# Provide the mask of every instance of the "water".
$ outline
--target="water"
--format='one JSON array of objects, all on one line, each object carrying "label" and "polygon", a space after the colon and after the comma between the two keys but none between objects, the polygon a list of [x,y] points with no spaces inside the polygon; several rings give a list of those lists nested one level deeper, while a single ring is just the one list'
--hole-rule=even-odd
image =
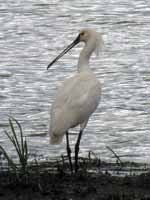
[{"label": "water", "polygon": [[[14,151],[4,134],[4,130],[8,130],[8,115],[12,115],[21,122],[25,134],[28,138],[31,153],[46,156],[57,156],[65,152],[65,141],[59,146],[50,146],[48,136],[31,137],[30,134],[37,134],[46,133],[48,128],[49,110],[56,89],[63,80],[75,72],[77,60],[82,44],[79,45],[69,53],[47,72],[46,68],[50,61],[62,50],[77,36],[78,30],[84,27],[92,27],[103,33],[104,43],[103,52],[100,57],[96,58],[92,55],[91,64],[92,68],[101,82],[103,86],[102,98],[100,106],[91,118],[85,131],[81,144],[81,154],[85,156],[90,149],[109,161],[112,157],[112,153],[107,150],[106,146],[110,146],[124,160],[143,162],[150,162],[150,55],[150,42],[149,38],[150,26],[150,4],[148,0],[123,0],[94,0],[78,1],[42,0],[38,1],[32,0],[20,0],[16,1],[10,0],[6,1],[2,0],[0,8],[0,112],[0,143],[4,145],[11,154],[14,155]],[[71,138],[72,148],[76,137],[75,133],[78,129],[72,131]]]}]

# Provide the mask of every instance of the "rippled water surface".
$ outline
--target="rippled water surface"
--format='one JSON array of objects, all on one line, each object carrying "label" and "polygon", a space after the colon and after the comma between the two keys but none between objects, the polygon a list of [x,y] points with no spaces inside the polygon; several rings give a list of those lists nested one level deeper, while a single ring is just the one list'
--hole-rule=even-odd
[{"label": "rippled water surface", "polygon": [[[79,53],[83,44],[79,45],[64,57],[47,72],[46,68],[49,62],[68,44],[76,37],[79,30],[84,27],[92,27],[103,33],[104,43],[103,51],[99,57],[92,56],[91,63],[91,67],[103,85],[102,97],[100,106],[91,118],[85,131],[81,144],[81,151],[82,155],[86,155],[89,149],[99,154],[101,158],[109,159],[113,156],[105,147],[110,146],[117,153],[122,156],[124,160],[131,160],[143,162],[150,162],[150,2],[147,0],[105,0],[101,1],[97,0],[73,1],[66,0],[62,1],[58,0],[25,0],[2,0],[0,7],[0,111],[0,143],[4,145],[13,154],[14,152],[3,131],[8,129],[8,115],[12,115],[20,121],[22,125],[30,146],[30,151],[39,155],[50,156],[59,155],[65,151],[65,141],[59,146],[50,146],[48,136],[30,137],[31,134],[42,134],[47,132],[49,116],[49,109],[52,102],[57,87],[63,80],[75,72]],[[71,140],[72,147],[76,137],[75,133],[78,129],[72,131]]]}]

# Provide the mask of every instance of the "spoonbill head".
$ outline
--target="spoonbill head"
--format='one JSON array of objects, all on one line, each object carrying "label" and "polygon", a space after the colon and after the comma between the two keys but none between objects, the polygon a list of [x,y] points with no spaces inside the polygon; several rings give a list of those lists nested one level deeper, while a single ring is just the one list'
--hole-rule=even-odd
[{"label": "spoonbill head", "polygon": [[[100,51],[103,44],[103,42],[101,34],[96,32],[94,29],[86,28],[83,29],[82,28],[79,34],[75,40],[65,49],[48,65],[47,69],[48,69],[58,60],[65,54],[70,50],[76,45],[81,42],[84,42],[86,46],[88,43],[88,49],[87,47],[88,51],[90,47],[90,53],[94,53],[92,52],[95,51],[96,55],[99,55],[99,51]],[[88,57],[87,59],[89,59]]]}]

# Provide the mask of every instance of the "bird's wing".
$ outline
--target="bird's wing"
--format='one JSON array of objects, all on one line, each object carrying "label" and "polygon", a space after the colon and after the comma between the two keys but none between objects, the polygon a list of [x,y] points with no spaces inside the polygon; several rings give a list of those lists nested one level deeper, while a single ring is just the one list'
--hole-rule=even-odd
[{"label": "bird's wing", "polygon": [[[58,90],[57,93],[56,98],[52,106],[52,111],[53,115],[54,115],[62,111],[62,109],[65,109],[65,112],[70,112],[76,110],[76,113],[78,113],[82,114],[83,109],[85,114],[86,114],[94,111],[97,106],[99,102],[100,96],[100,92],[101,88],[100,87],[100,83],[99,83],[94,75],[90,73],[80,73],[80,75],[78,74],[66,80],[63,84]],[[85,111],[86,109],[87,113]]]},{"label": "bird's wing", "polygon": [[53,103],[52,106],[52,110],[61,109],[66,103],[69,97],[70,92],[71,94],[72,89],[76,82],[76,76],[72,76],[74,77],[69,78],[66,80],[64,82],[58,89]]},{"label": "bird's wing", "polygon": [[101,89],[99,81],[94,77],[96,76],[91,76],[91,74],[88,76],[80,76],[79,75],[78,80],[74,85],[68,96],[67,101],[66,103],[68,107],[78,109],[81,111],[81,108],[83,111],[84,107],[86,110],[88,106],[94,106],[92,105],[93,103],[96,107],[98,103],[100,98]]}]

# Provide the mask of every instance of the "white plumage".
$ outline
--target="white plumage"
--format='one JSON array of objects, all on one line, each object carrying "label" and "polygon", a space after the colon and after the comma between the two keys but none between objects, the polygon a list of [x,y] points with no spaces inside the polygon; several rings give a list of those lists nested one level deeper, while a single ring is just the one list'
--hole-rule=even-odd
[{"label": "white plumage", "polygon": [[56,97],[51,109],[51,122],[49,131],[50,135],[51,143],[53,144],[57,144],[61,142],[64,135],[69,128],[72,128],[80,124],[82,129],[84,128],[84,125],[88,120],[90,116],[95,110],[98,105],[100,98],[100,92],[101,90],[99,81],[96,78],[94,74],[90,71],[83,71],[79,73],[78,73],[74,76],[66,80],[60,88],[58,89]]},{"label": "white plumage", "polygon": [[92,29],[83,29],[78,36],[74,42],[70,45],[58,56],[49,64],[48,68],[74,46],[81,41],[85,43],[83,50],[81,51],[78,63],[78,70],[76,74],[72,77],[65,80],[63,84],[59,87],[54,101],[51,108],[50,117],[51,118],[50,123],[49,129],[50,141],[51,144],[58,144],[62,142],[63,136],[67,133],[69,129],[80,125],[80,132],[83,132],[83,130],[86,126],[90,116],[94,112],[98,105],[100,100],[101,90],[101,85],[99,81],[89,67],[89,59],[91,55],[95,50],[97,55],[102,43],[102,39],[101,35]]}]

